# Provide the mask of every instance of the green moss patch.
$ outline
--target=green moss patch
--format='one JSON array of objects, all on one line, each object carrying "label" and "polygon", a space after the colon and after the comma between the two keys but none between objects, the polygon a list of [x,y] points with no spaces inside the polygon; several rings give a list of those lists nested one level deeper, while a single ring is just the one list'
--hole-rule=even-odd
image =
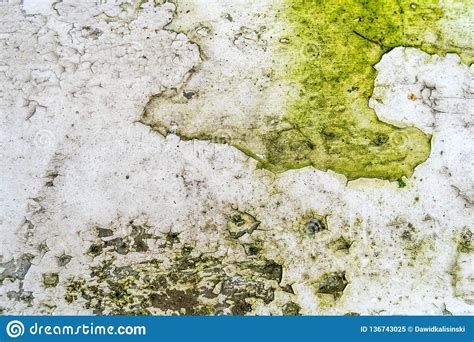
[{"label": "green moss patch", "polygon": [[287,66],[289,80],[298,91],[298,97],[289,104],[285,118],[293,128],[278,132],[271,132],[266,135],[267,150],[261,166],[278,171],[310,165],[323,170],[330,169],[345,175],[350,179],[365,177],[393,180],[411,176],[415,167],[426,160],[430,153],[430,137],[415,128],[399,128],[379,121],[374,111],[367,105],[373,90],[376,71],[373,67],[385,53],[398,46],[417,47],[429,53],[443,54],[453,51],[459,53],[465,61],[472,62],[472,51],[464,51],[454,46],[441,29],[440,21],[452,8],[442,8],[438,1],[431,0],[415,3],[408,1],[385,0],[381,1],[345,0],[332,1],[288,0],[281,16],[293,29],[280,49],[290,57],[291,64]]}]

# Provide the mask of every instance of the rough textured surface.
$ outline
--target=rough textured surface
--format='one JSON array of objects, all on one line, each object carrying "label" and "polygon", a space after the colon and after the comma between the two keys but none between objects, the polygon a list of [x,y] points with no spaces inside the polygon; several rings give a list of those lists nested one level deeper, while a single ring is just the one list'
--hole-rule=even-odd
[{"label": "rough textured surface", "polygon": [[[458,14],[437,19],[436,29],[443,30],[456,50],[454,55],[442,47],[408,44],[385,51],[375,48],[380,60],[364,82],[373,82],[373,93],[366,89],[370,102],[361,118],[372,117],[370,125],[397,132],[410,131],[422,140],[412,146],[421,157],[407,167],[394,160],[393,175],[365,173],[374,179],[360,179],[341,169],[319,165],[276,173],[261,167],[269,156],[262,139],[270,127],[279,132],[287,124],[290,83],[286,66],[294,57],[283,52],[294,42],[288,34],[295,28],[281,18],[285,1],[152,1],[105,3],[66,1],[24,1],[0,3],[0,103],[1,121],[0,312],[4,314],[332,314],[473,314],[472,236],[474,180],[472,112],[473,70],[468,57],[473,45],[466,29],[472,14],[462,7],[463,2],[442,2]],[[291,152],[285,148],[278,153],[294,158],[305,145],[292,138]],[[430,153],[422,146],[430,135]],[[382,124],[378,120],[402,127],[408,130]],[[361,38],[362,47],[372,46]],[[331,101],[348,101],[338,96]]]},{"label": "rough textured surface", "polygon": [[[350,179],[366,177],[394,180],[411,176],[415,167],[426,160],[430,153],[430,137],[414,127],[401,128],[381,122],[367,103],[373,91],[376,72],[373,66],[380,61],[382,55],[399,46],[417,47],[430,53],[457,52],[468,65],[474,58],[472,46],[473,34],[469,32],[463,45],[453,39],[463,33],[456,27],[446,27],[442,21],[450,22],[463,15],[469,21],[474,20],[468,2],[444,3],[429,0],[417,5],[409,1],[386,0],[382,1],[342,0],[325,2],[300,0],[273,1],[267,7],[261,5],[251,11],[253,17],[233,19],[231,24],[226,16],[213,17],[204,11],[215,27],[201,26],[197,29],[197,42],[211,46],[210,50],[217,55],[202,63],[204,70],[197,70],[182,90],[176,90],[153,97],[145,109],[142,120],[163,134],[171,128],[182,137],[223,141],[235,146],[259,161],[261,166],[274,171],[282,171],[311,165],[322,170],[330,169],[345,175]],[[220,5],[233,10],[248,11],[246,2],[234,3],[215,1]],[[185,2],[196,12],[208,7],[208,2],[198,0]],[[230,62],[230,74],[222,77],[217,66]],[[241,28],[230,40],[229,27]],[[202,19],[186,11],[185,20]],[[206,74],[210,65],[214,66],[215,78]],[[250,90],[261,96],[241,96]],[[201,34],[204,27],[209,34]]]}]

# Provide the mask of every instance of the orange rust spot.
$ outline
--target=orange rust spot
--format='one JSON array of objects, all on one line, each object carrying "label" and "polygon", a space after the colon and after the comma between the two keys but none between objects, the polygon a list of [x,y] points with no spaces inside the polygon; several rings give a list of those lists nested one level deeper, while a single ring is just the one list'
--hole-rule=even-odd
[{"label": "orange rust spot", "polygon": [[409,100],[415,101],[417,98],[417,96],[413,93],[409,93],[407,97]]}]

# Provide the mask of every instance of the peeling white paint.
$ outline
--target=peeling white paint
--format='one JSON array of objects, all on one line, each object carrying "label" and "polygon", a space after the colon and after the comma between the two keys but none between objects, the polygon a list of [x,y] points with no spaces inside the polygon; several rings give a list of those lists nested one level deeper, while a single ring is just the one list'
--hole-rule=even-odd
[{"label": "peeling white paint", "polygon": [[[194,14],[197,23],[187,27],[182,20],[172,24],[176,5],[167,2],[156,7],[146,3],[138,13],[133,7],[70,1],[57,3],[25,1],[0,4],[1,151],[0,274],[6,263],[28,252],[34,257],[24,279],[6,279],[0,287],[0,306],[5,314],[82,314],[90,312],[77,303],[68,304],[64,299],[66,278],[89,273],[91,258],[84,253],[95,238],[94,227],[115,225],[122,233],[130,219],[146,220],[155,234],[179,231],[181,241],[192,243],[201,251],[216,247],[215,253],[236,259],[246,257],[244,252],[229,255],[227,216],[235,209],[250,213],[261,222],[260,231],[242,239],[266,238],[265,256],[283,265],[282,285],[293,284],[292,299],[302,306],[302,314],[441,314],[445,308],[454,314],[472,314],[472,270],[465,256],[459,257],[456,239],[465,227],[473,228],[472,196],[474,180],[472,110],[473,69],[460,62],[458,56],[430,56],[415,49],[395,48],[376,66],[379,73],[371,103],[382,120],[416,126],[433,136],[431,157],[417,169],[405,188],[380,180],[360,180],[348,183],[342,175],[306,168],[277,175],[256,168],[256,163],[231,146],[201,141],[182,141],[172,133],[165,138],[138,122],[149,96],[179,89],[194,89],[190,71],[202,62],[199,85],[221,84],[233,77],[224,53],[239,56],[228,49],[236,37],[229,32],[253,19],[252,6],[236,15],[230,6],[209,6],[209,11]],[[349,283],[342,297],[335,303],[314,291],[315,282],[323,273],[346,270]],[[259,102],[250,88],[230,82],[222,104],[238,110],[238,104]],[[302,234],[301,217],[312,211],[327,216],[329,229],[311,239]],[[261,65],[269,53],[248,46],[257,59],[242,61],[243,78]],[[255,303],[254,314],[281,314],[280,291],[272,304]],[[328,244],[342,235],[352,242],[349,252],[333,250]],[[43,273],[59,272],[59,287],[44,289],[42,283]],[[34,298],[31,304],[9,298],[8,291],[30,291]],[[189,37],[217,33],[217,39],[201,46],[202,53]],[[230,14],[236,20],[224,27],[208,25],[212,19]],[[64,253],[73,257],[69,264],[60,268],[56,258]],[[139,262],[143,255],[131,253],[117,262]],[[462,283],[453,286],[453,269],[460,268]],[[147,258],[160,253],[152,243]],[[417,95],[415,102],[407,98],[410,93]],[[409,240],[402,235],[409,230]]]}]

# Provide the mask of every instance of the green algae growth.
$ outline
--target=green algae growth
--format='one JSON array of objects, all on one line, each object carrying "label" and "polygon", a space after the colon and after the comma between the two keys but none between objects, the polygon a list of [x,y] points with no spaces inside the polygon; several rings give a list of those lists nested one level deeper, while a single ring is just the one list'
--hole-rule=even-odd
[{"label": "green algae growth", "polygon": [[[203,251],[192,244],[182,242],[178,233],[171,232],[158,236],[153,234],[154,228],[147,223],[141,223],[131,220],[123,226],[111,224],[108,228],[96,227],[96,238],[85,252],[91,259],[89,276],[78,274],[65,280],[65,301],[72,305],[81,305],[95,314],[108,315],[243,315],[252,314],[257,303],[268,305],[278,299],[278,294],[284,291],[280,284],[283,276],[283,265],[265,256],[263,243],[257,243],[253,246],[260,249],[256,252],[247,253],[246,257],[235,259],[241,244],[229,244],[229,255],[224,255],[211,251]],[[228,227],[237,221],[250,235],[259,223],[257,219],[246,213],[234,210],[229,217]],[[43,287],[57,287],[59,280],[58,273],[43,274]],[[160,241],[153,249],[148,247],[147,241]],[[289,313],[296,313],[295,304],[286,308]],[[127,228],[130,234],[120,234],[123,228]],[[219,240],[219,245],[227,242]]]},{"label": "green algae growth", "polygon": [[[474,19],[474,11],[465,0],[429,0],[418,3],[401,0],[364,1],[360,0],[278,0],[267,13],[254,13],[257,17],[266,18],[268,24],[255,29],[253,47],[271,51],[271,71],[248,63],[256,75],[235,75],[245,81],[255,76],[255,82],[261,81],[263,86],[253,89],[252,99],[245,99],[238,88],[219,88],[219,83],[192,83],[194,97],[185,88],[172,90],[151,97],[139,121],[164,135],[172,131],[185,140],[197,139],[230,144],[258,161],[260,167],[276,172],[311,166],[321,170],[331,170],[343,174],[350,180],[364,177],[385,179],[393,181],[409,178],[416,167],[430,157],[431,137],[415,127],[400,128],[380,121],[368,104],[373,91],[376,74],[374,67],[388,51],[399,46],[414,47],[431,54],[458,53],[464,63],[469,64],[474,60],[473,48],[474,34],[464,27]],[[240,51],[237,60],[229,60],[228,72],[239,72],[241,58],[249,58],[247,51]],[[232,101],[232,96],[238,99],[227,108],[221,101]],[[275,104],[272,95],[280,94],[281,103]],[[246,101],[252,102],[254,97],[261,100],[250,106],[245,105]],[[218,59],[205,62],[215,63],[222,72]],[[200,72],[193,68],[189,73]],[[212,44],[210,37],[206,44]]]},{"label": "green algae growth", "polygon": [[[266,138],[267,151],[265,160],[261,160],[262,166],[279,171],[311,165],[319,169],[330,169],[345,175],[350,179],[365,177],[393,180],[411,176],[415,167],[426,160],[430,153],[430,137],[414,127],[400,128],[379,121],[374,111],[367,104],[373,90],[376,73],[374,66],[385,53],[398,46],[416,47],[430,53],[458,52],[464,61],[472,62],[472,54],[452,46],[439,22],[450,8],[441,8],[438,1],[425,1],[418,3],[391,0],[377,1],[345,0],[335,1],[287,0],[282,16],[292,27],[291,36],[286,39],[284,52],[290,55],[294,65],[289,65],[288,79],[299,89],[298,97],[288,106],[285,118],[293,128],[282,131],[267,133]],[[456,11],[462,12],[464,3],[457,1]]]}]

